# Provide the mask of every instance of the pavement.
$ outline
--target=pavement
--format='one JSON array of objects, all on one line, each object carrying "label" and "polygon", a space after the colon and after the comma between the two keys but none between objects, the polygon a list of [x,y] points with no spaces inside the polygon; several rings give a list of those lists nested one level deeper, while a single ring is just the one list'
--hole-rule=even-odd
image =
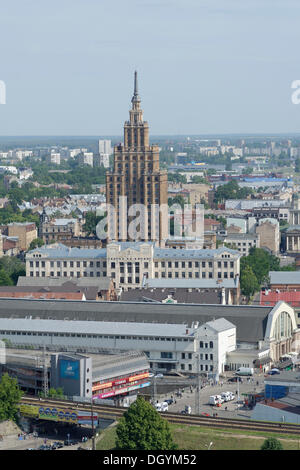
[{"label": "pavement", "polygon": [[[249,419],[251,412],[251,410],[245,408],[237,403],[238,399],[238,388],[237,383],[228,382],[228,377],[220,381],[218,385],[206,385],[200,392],[200,413],[207,413],[210,415],[217,413],[219,417],[244,418]],[[184,406],[191,406],[192,414],[196,414],[196,404],[197,396],[195,384],[182,387],[179,380],[179,386],[174,388],[174,391],[158,395],[156,399],[160,402],[172,397],[176,400],[176,403],[169,405],[168,411],[179,413],[186,408]],[[239,383],[239,393],[241,401],[246,397],[241,394],[252,392],[258,393],[264,390],[264,374],[255,374],[248,382],[247,377],[243,377],[243,383]],[[212,406],[208,404],[209,398],[212,395],[218,395],[226,391],[232,391],[235,395],[235,400],[223,403],[220,407]],[[181,397],[176,396],[176,392],[180,390],[183,396]],[[224,410],[226,406],[228,410]]]}]

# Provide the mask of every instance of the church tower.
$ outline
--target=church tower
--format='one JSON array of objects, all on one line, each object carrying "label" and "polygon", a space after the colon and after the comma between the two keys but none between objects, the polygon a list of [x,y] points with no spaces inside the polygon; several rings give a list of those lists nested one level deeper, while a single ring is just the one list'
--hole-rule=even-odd
[{"label": "church tower", "polygon": [[[149,144],[149,127],[147,122],[143,120],[143,112],[141,108],[141,101],[138,91],[137,71],[134,76],[134,92],[131,100],[132,106],[129,112],[129,120],[124,123],[124,144],[120,144],[114,147],[114,164],[113,171],[106,174],[106,202],[113,206],[115,213],[113,217],[112,210],[108,210],[108,241],[155,241],[161,245],[167,237],[168,222],[167,213],[167,172],[159,169],[159,146]],[[141,211],[136,210],[136,204],[144,206]]]}]

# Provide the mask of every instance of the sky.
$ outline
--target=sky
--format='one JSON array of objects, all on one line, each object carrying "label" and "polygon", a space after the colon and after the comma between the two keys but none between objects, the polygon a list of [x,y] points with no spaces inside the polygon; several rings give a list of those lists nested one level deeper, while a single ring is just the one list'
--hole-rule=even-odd
[{"label": "sky", "polygon": [[6,84],[6,104],[0,104],[0,136],[34,135],[73,135],[87,136],[122,135],[124,121],[128,119],[128,112],[133,91],[134,70],[138,71],[139,88],[145,120],[149,122],[151,135],[205,134],[300,133],[300,106],[292,103],[292,82],[300,79],[300,4],[299,0],[54,0],[46,2],[38,0],[0,0],[0,79]]}]

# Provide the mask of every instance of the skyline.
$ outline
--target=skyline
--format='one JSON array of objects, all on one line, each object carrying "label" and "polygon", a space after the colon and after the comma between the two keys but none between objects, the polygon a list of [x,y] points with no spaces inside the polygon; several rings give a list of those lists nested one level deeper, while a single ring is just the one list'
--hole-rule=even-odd
[{"label": "skyline", "polygon": [[65,0],[62,4],[55,0],[49,5],[41,5],[35,0],[29,0],[25,3],[18,0],[13,4],[3,4],[0,22],[1,79],[6,83],[7,103],[0,106],[0,136],[122,136],[122,123],[126,119],[133,88],[133,72],[137,69],[139,77],[139,92],[143,103],[144,115],[149,124],[151,136],[194,135],[233,135],[298,134],[300,130],[300,106],[292,103],[292,81],[299,79],[297,45],[299,38],[297,23],[300,6],[295,0],[265,0],[240,3],[236,0],[223,1],[167,0],[131,0],[125,4],[119,0],[96,2],[92,0]]}]

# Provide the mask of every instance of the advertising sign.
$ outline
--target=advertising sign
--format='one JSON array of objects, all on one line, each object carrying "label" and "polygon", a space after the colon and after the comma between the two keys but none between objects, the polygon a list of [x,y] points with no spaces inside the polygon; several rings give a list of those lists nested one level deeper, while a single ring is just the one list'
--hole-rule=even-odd
[{"label": "advertising sign", "polygon": [[110,388],[113,386],[129,383],[149,377],[149,372],[144,373],[124,378],[123,378],[97,385],[93,386],[92,389],[94,391],[101,390],[106,388]]},{"label": "advertising sign", "polygon": [[64,360],[60,360],[60,377],[63,378],[77,380],[79,379],[79,361]]},{"label": "advertising sign", "polygon": [[[92,424],[92,419],[91,412],[81,411],[82,410],[75,411],[71,409],[66,409],[44,406],[46,407],[31,405],[21,404],[19,407],[20,413],[24,415],[29,417],[42,419],[63,422],[67,422],[77,424]],[[97,413],[93,413],[93,420],[97,425],[98,417]]]},{"label": "advertising sign", "polygon": [[146,387],[150,385],[150,382],[145,382],[147,383],[138,384],[131,386],[111,391],[106,393],[102,393],[93,397],[94,399],[97,398],[101,399],[108,398],[114,396],[140,388]]},{"label": "advertising sign", "polygon": [[38,418],[39,412],[39,407],[37,406],[24,404],[20,404],[19,407],[20,412],[22,415],[34,418]]}]

